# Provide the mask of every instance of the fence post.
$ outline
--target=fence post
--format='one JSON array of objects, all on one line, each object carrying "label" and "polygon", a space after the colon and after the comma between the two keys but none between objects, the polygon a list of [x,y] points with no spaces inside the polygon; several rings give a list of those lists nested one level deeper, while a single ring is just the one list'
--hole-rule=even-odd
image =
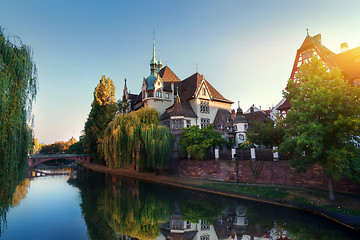
[{"label": "fence post", "polygon": [[219,149],[217,146],[215,149],[215,160],[219,160]]},{"label": "fence post", "polygon": [[236,149],[234,148],[232,148],[231,151],[232,160],[234,160],[235,159]]},{"label": "fence post", "polygon": [[273,161],[278,161],[279,159],[279,154],[276,147],[273,147]]},{"label": "fence post", "polygon": [[250,150],[251,156],[251,160],[254,161],[256,160],[255,148],[251,148]]}]

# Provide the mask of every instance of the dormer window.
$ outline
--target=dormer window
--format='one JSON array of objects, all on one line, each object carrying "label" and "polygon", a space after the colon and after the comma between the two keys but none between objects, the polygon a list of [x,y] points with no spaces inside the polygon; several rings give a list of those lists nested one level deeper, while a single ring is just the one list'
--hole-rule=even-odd
[{"label": "dormer window", "polygon": [[202,89],[202,95],[206,96],[206,90],[204,89]]}]

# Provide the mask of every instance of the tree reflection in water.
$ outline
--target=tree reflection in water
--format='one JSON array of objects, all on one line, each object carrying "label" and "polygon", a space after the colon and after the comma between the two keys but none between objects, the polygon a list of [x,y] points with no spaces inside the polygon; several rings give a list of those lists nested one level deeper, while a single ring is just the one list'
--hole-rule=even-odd
[{"label": "tree reflection in water", "polygon": [[6,215],[10,207],[18,204],[20,200],[26,196],[28,186],[30,181],[26,178],[25,180],[26,174],[25,168],[19,168],[19,171],[7,171],[1,174],[0,175],[0,238],[2,233],[6,227]]},{"label": "tree reflection in water", "polygon": [[323,218],[315,216],[299,211],[261,203],[221,197],[198,192],[147,183],[132,179],[109,175],[104,178],[104,175],[94,173],[89,176],[80,176],[70,182],[80,188],[82,201],[81,206],[91,239],[195,239],[199,240],[220,239],[310,239],[357,239],[353,232],[342,228],[338,225]]}]

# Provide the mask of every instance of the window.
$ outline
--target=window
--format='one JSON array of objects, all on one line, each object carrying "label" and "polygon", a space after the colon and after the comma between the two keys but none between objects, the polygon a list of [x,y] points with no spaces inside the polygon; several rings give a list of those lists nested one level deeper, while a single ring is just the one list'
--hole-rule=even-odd
[{"label": "window", "polygon": [[156,91],[156,97],[158,98],[162,98],[162,93],[160,89]]},{"label": "window", "polygon": [[208,235],[202,235],[204,236],[200,236],[200,240],[210,240],[210,236]]},{"label": "window", "polygon": [[153,97],[153,92],[148,92],[147,95],[147,97]]},{"label": "window", "polygon": [[186,127],[191,127],[191,120],[186,120]]},{"label": "window", "polygon": [[166,99],[169,99],[169,93],[166,93],[165,96]]},{"label": "window", "polygon": [[204,89],[202,89],[202,95],[206,96],[206,90]]},{"label": "window", "polygon": [[202,129],[208,126],[209,124],[210,126],[210,119],[206,118],[201,118],[201,129]]},{"label": "window", "polygon": [[200,104],[200,112],[203,113],[209,113],[209,102],[205,101],[201,101]]},{"label": "window", "polygon": [[248,124],[245,124],[244,127],[245,130],[249,129],[248,128]]},{"label": "window", "polygon": [[172,124],[173,122],[172,127],[174,129],[181,129],[182,127],[182,119],[174,119],[173,121],[172,119]]},{"label": "window", "polygon": [[201,220],[201,230],[209,230],[210,228],[210,226],[208,222],[204,220]]},{"label": "window", "polygon": [[189,229],[191,228],[191,222],[190,221],[186,221],[186,228]]}]

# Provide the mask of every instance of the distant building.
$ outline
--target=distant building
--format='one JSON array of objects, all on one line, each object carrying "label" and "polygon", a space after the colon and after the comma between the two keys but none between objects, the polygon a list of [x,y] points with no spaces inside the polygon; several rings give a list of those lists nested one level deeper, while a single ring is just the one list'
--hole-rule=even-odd
[{"label": "distant building", "polygon": [[195,125],[199,125],[201,129],[209,124],[213,124],[219,111],[231,116],[231,105],[233,102],[225,98],[206,80],[204,76],[196,72],[189,77],[181,81],[173,71],[168,66],[162,67],[161,59],[157,60],[155,54],[155,40],[153,46],[153,56],[150,62],[150,75],[143,79],[141,93],[137,95],[130,95],[125,82],[123,97],[123,102],[128,104],[128,111],[136,110],[142,107],[147,106],[154,107],[160,114],[160,119],[162,124],[168,126],[172,132],[180,132],[181,129]]},{"label": "distant building", "polygon": [[[340,47],[341,49],[341,53],[337,54],[331,51],[322,44],[321,34],[316,35],[312,37],[308,33],[302,44],[298,50],[295,59],[291,73],[290,78],[292,79],[296,79],[296,74],[300,66],[304,63],[308,62],[313,55],[317,56],[322,59],[329,69],[339,68],[346,79],[348,79],[352,85],[360,85],[360,46],[352,49],[348,49],[348,43],[342,43]],[[291,107],[290,102],[284,98],[273,108],[271,115],[271,119],[280,118],[286,118],[287,113]]]}]

